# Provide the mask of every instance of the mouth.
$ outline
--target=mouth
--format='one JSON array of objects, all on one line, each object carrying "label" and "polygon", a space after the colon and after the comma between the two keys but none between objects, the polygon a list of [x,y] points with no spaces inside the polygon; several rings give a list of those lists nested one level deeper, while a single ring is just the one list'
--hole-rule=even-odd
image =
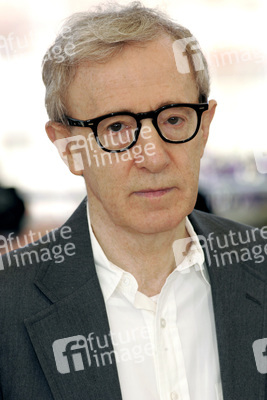
[{"label": "mouth", "polygon": [[135,192],[133,193],[136,195],[141,197],[154,198],[162,197],[170,192],[175,188],[173,187],[169,187],[171,188],[165,188],[151,189],[147,189]]}]

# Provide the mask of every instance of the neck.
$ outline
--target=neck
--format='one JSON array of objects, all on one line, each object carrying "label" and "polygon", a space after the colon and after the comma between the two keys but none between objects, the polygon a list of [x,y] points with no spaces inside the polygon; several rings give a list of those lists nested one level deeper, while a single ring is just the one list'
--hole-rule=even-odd
[{"label": "neck", "polygon": [[138,232],[127,230],[122,227],[114,225],[113,223],[94,212],[90,216],[92,227],[95,235],[107,258],[114,264],[133,275],[137,281],[138,285],[138,290],[148,296],[153,296],[159,293],[169,275],[175,268],[176,264],[172,247],[174,241],[188,236],[185,226],[185,219],[174,229],[169,231],[152,234],[145,234]]}]

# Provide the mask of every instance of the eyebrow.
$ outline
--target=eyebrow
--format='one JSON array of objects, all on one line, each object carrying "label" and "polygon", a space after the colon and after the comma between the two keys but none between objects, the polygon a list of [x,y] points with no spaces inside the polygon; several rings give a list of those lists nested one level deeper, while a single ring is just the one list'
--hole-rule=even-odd
[{"label": "eyebrow", "polygon": [[187,102],[177,101],[165,101],[167,102],[162,102],[158,104],[156,108],[155,108],[156,110],[166,105],[175,104],[182,104]]},{"label": "eyebrow", "polygon": [[[119,109],[117,111],[113,111],[115,110],[109,112],[105,112],[104,116],[106,114],[121,112],[125,112],[137,114],[140,112],[144,112],[156,110],[164,106],[172,104],[182,104],[185,102],[177,101],[170,101],[170,100],[168,101],[160,102],[156,107],[151,110],[141,111],[137,112],[133,112],[133,111],[127,108]],[[186,101],[185,103],[187,103]]]}]

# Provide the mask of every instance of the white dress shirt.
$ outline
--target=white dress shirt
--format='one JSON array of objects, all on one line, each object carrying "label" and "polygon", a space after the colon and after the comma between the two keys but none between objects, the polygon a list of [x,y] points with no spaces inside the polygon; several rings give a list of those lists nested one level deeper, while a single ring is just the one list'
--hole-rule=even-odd
[{"label": "white dress shirt", "polygon": [[194,243],[194,251],[190,250],[184,259],[168,277],[160,293],[153,297],[148,297],[138,291],[138,284],[133,275],[113,264],[107,259],[92,230],[88,212],[89,227],[96,270],[105,301],[109,322],[123,400],[223,400],[220,373],[215,326],[210,284],[208,276],[204,266],[204,254],[190,221],[186,218],[186,228]]}]

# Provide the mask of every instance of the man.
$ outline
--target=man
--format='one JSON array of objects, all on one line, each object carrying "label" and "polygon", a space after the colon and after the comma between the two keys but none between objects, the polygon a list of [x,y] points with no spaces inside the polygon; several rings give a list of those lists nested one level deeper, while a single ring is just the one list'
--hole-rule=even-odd
[{"label": "man", "polygon": [[[264,255],[260,263],[254,246],[264,246],[267,232],[247,227],[193,210],[196,201],[200,161],[203,155],[216,105],[214,99],[208,102],[209,82],[206,61],[191,33],[158,12],[135,3],[126,7],[72,15],[44,58],[43,77],[46,88],[46,104],[50,120],[46,126],[46,132],[73,174],[84,176],[88,196],[63,227],[28,247],[28,264],[24,248],[3,258],[0,280],[1,299],[0,314],[0,399],[38,399],[151,400],[164,399],[202,400],[267,399],[264,376],[257,372],[252,349],[253,342],[267,335],[266,318],[264,323],[266,265]],[[55,255],[59,249],[64,250],[64,261],[60,261]]]}]

